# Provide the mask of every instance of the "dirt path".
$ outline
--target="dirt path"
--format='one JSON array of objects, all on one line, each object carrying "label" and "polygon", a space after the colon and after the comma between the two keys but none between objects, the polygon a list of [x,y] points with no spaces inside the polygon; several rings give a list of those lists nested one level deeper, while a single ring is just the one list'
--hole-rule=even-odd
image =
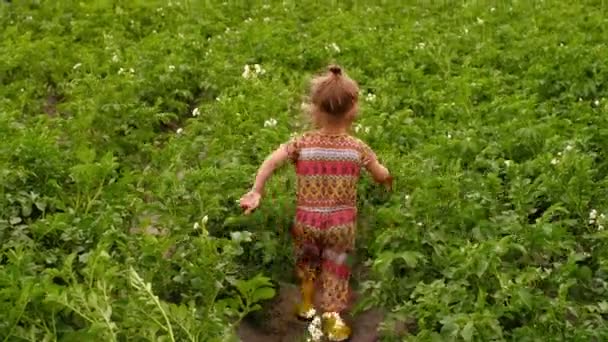
[{"label": "dirt path", "polygon": [[[303,337],[307,327],[307,323],[298,321],[295,317],[293,311],[299,297],[297,286],[282,283],[279,292],[275,300],[271,303],[260,313],[242,323],[239,328],[238,332],[240,337],[243,342],[295,342],[304,341]],[[379,311],[370,311],[364,312],[354,317],[346,317],[345,319],[350,322],[353,329],[353,335],[349,342],[369,342],[378,341],[377,327],[383,318],[383,314]]]}]

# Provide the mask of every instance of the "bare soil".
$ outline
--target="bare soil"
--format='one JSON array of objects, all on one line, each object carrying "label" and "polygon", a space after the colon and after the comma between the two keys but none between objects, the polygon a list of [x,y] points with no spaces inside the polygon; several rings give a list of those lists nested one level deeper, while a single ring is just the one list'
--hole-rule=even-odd
[{"label": "bare soil", "polygon": [[[289,284],[281,284],[279,292],[274,300],[262,310],[263,312],[243,321],[238,330],[239,336],[243,342],[295,342],[304,341],[305,333],[309,323],[299,321],[294,314],[294,310],[300,298],[299,292],[296,286]],[[383,319],[383,313],[378,310],[370,310],[352,317],[346,313],[345,319],[353,329],[353,333],[350,342],[369,342],[378,341],[377,329],[379,324]]]}]

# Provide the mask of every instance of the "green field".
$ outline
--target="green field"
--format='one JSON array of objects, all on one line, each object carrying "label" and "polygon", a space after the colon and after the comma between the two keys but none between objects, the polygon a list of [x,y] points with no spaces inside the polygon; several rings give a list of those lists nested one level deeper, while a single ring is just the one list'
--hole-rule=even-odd
[{"label": "green field", "polygon": [[[386,314],[379,333],[387,341],[608,341],[608,203],[608,3],[604,1],[272,1],[122,1],[17,0],[0,2],[0,341],[236,341],[235,327],[245,318],[264,317],[279,282],[293,282],[289,229],[294,208],[294,174],[288,166],[271,179],[263,206],[251,217],[242,216],[236,200],[251,187],[256,169],[270,151],[309,125],[300,110],[310,77],[334,61],[361,85],[361,114],[353,131],[373,148],[395,176],[395,192],[387,194],[366,177],[360,186],[360,224],[357,245],[357,272],[352,284],[363,296],[356,309],[381,308]],[[410,330],[398,329],[406,321]]]}]

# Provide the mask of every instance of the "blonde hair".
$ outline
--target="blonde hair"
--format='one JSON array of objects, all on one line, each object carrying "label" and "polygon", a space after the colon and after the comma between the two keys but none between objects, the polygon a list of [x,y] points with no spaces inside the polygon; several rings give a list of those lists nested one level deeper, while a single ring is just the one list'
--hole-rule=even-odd
[{"label": "blonde hair", "polygon": [[325,74],[313,78],[311,83],[310,96],[311,110],[317,110],[327,114],[334,119],[342,119],[355,105],[358,99],[359,88],[357,83],[342,72],[342,69],[337,65],[331,65]]}]

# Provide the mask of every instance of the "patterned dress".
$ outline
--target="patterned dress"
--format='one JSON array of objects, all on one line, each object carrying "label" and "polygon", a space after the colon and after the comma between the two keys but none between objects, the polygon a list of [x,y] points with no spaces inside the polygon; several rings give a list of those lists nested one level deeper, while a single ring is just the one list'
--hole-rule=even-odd
[{"label": "patterned dress", "polygon": [[355,246],[355,240],[357,209],[357,184],[361,170],[376,158],[374,152],[362,141],[347,134],[331,135],[318,132],[309,132],[293,139],[284,145],[287,150],[290,160],[294,161],[297,178],[297,207],[295,221],[292,231],[297,261],[297,274],[303,279],[319,279],[321,284],[321,310],[325,312],[341,312],[348,306],[350,291],[349,285],[350,269],[347,261]]}]

